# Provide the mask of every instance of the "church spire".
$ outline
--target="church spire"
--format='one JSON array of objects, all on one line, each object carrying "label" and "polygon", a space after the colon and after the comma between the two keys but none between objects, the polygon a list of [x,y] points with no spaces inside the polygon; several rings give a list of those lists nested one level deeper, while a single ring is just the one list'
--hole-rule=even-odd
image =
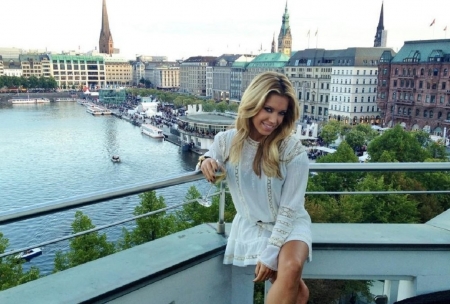
[{"label": "church spire", "polygon": [[273,35],[272,47],[271,48],[271,53],[275,53],[276,52],[275,37],[275,32]]},{"label": "church spire", "polygon": [[375,37],[374,42],[374,47],[385,47],[386,45],[387,32],[384,29],[384,2],[382,2],[381,10],[379,20]]},{"label": "church spire", "polygon": [[109,25],[108,15],[106,5],[106,0],[103,0],[102,9],[102,23],[100,36],[99,43],[99,49],[100,53],[111,54],[113,53],[113,41]]},{"label": "church spire", "polygon": [[278,38],[278,51],[279,53],[283,53],[288,56],[290,57],[291,55],[292,38],[291,33],[289,22],[289,16],[287,4],[286,0],[285,11],[282,18],[282,23],[280,31]]}]

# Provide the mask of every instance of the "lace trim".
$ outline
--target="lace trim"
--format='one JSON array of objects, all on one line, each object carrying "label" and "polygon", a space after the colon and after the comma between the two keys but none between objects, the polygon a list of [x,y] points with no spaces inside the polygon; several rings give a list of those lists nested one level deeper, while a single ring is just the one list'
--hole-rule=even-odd
[{"label": "lace trim", "polygon": [[250,146],[258,148],[256,147],[258,147],[260,143],[254,140],[249,137],[248,138],[247,136],[246,141]]},{"label": "lace trim", "polygon": [[258,255],[239,256],[237,256],[233,254],[228,254],[230,255],[226,255],[223,257],[227,260],[235,260],[242,261],[249,260],[253,260],[259,257],[258,256]]},{"label": "lace trim", "polygon": [[281,207],[279,211],[279,215],[292,219],[295,219],[296,217],[296,212],[293,210],[289,208],[285,207]]},{"label": "lace trim", "polygon": [[225,162],[226,161],[228,156],[226,154],[226,138],[225,134],[222,134],[219,138],[219,147],[222,153],[223,158],[222,161],[223,162]]},{"label": "lace trim", "polygon": [[280,247],[281,248],[284,243],[284,239],[282,239],[277,237],[271,236],[268,241],[268,243],[277,247]]},{"label": "lace trim", "polygon": [[236,167],[235,168],[234,173],[238,191],[239,198],[241,201],[243,206],[245,207],[247,215],[246,214],[247,218],[250,218],[250,216],[247,204],[246,204],[242,191],[240,183],[240,173],[239,175],[241,162],[240,160]]},{"label": "lace trim", "polygon": [[278,213],[277,210],[273,201],[272,188],[272,178],[266,177],[267,179],[267,187],[268,195],[269,207],[272,213],[273,217],[276,217],[277,213]]}]

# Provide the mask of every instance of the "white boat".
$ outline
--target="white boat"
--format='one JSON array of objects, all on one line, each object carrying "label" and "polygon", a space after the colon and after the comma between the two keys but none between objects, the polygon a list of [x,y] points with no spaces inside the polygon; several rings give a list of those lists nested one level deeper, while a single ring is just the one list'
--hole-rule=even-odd
[{"label": "white boat", "polygon": [[164,135],[162,130],[150,124],[142,124],[141,128],[141,132],[144,134],[154,138],[164,138]]},{"label": "white boat", "polygon": [[16,98],[14,99],[10,99],[9,101],[13,104],[37,104],[46,103],[50,103],[50,100],[46,98]]},{"label": "white boat", "polygon": [[120,157],[118,155],[114,155],[111,157],[111,161],[115,163],[117,163],[121,162]]},{"label": "white boat", "polygon": [[105,108],[100,107],[96,106],[88,106],[85,111],[93,115],[111,115],[111,111]]},{"label": "white boat", "polygon": [[15,256],[18,259],[22,259],[28,261],[32,260],[31,259],[36,257],[42,255],[42,251],[41,248],[31,248],[33,249],[26,250],[20,253]]},{"label": "white boat", "polygon": [[74,102],[78,100],[75,98],[56,98],[55,101],[58,102],[68,101],[69,102]]}]

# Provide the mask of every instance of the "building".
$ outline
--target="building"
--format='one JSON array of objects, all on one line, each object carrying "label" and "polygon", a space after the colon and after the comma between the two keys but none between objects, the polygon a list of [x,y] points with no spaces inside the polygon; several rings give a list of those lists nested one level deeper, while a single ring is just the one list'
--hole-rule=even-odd
[{"label": "building", "polygon": [[249,64],[257,55],[243,55],[236,60],[235,60],[231,68],[230,81],[230,100],[240,102],[243,92],[242,84],[243,76],[246,71]]},{"label": "building", "polygon": [[380,58],[384,51],[389,51],[393,54],[393,50],[379,47],[373,48],[347,48],[339,53],[332,67],[329,115],[329,119],[341,121],[349,124],[368,123],[377,125],[381,124],[381,118],[379,109],[376,102],[378,75],[378,66]]},{"label": "building", "polygon": [[289,60],[284,69],[284,74],[289,78],[293,85],[300,104],[301,111],[300,116],[302,119],[322,121],[327,121],[329,113],[330,87],[332,68],[341,51],[337,50],[313,49],[305,49],[307,50],[297,51]]},{"label": "building", "polygon": [[450,126],[450,39],[437,40],[407,41],[394,57],[384,56],[380,64],[377,102],[380,108],[385,126],[390,127],[396,124],[401,124],[406,130],[423,130],[433,135],[442,136]]},{"label": "building", "polygon": [[102,23],[99,41],[99,49],[100,53],[109,54],[113,54],[114,52],[114,47],[112,35],[110,30],[108,17],[106,5],[106,0],[103,0],[102,9]]},{"label": "building", "polygon": [[[224,54],[218,57],[213,66],[206,67],[212,70],[212,87],[210,91],[209,91],[207,87],[207,96],[212,96],[215,101],[230,101],[231,79],[231,70],[234,62],[244,55],[237,54]],[[212,95],[208,95],[208,90],[210,94]]]},{"label": "building", "polygon": [[180,65],[178,62],[155,61],[145,63],[144,78],[150,81],[154,88],[165,90],[177,90],[180,85]]},{"label": "building", "polygon": [[106,89],[100,89],[99,92],[99,101],[104,104],[110,104],[108,105],[115,104],[121,104],[125,102],[126,100],[126,93],[125,89],[121,88],[112,89],[108,88]]},{"label": "building", "polygon": [[22,75],[27,78],[31,76],[38,77],[36,78],[43,77],[48,78],[52,76],[51,69],[51,65],[49,56],[45,54],[40,55],[26,54],[19,55],[19,60],[22,70]]},{"label": "building", "polygon": [[206,96],[206,67],[213,65],[217,57],[209,56],[195,56],[187,59],[180,64],[180,90],[187,93],[200,96]]},{"label": "building", "polygon": [[375,37],[374,42],[374,47],[386,47],[387,37],[387,32],[388,31],[384,30],[384,15],[383,6],[384,4],[382,3],[380,15]]},{"label": "building", "polygon": [[106,87],[120,87],[131,86],[133,79],[132,66],[128,60],[124,58],[120,57],[115,54],[108,55],[104,54],[98,54],[104,58],[105,66],[105,71]]},{"label": "building", "polygon": [[59,88],[66,89],[77,89],[88,88],[91,90],[95,90],[106,87],[106,74],[105,61],[102,56],[70,55],[54,55],[50,54],[49,56],[51,64],[51,72],[58,85]]},{"label": "building", "polygon": [[287,55],[283,53],[262,53],[252,60],[247,66],[245,70],[242,75],[241,92],[241,96],[253,79],[255,77],[259,74],[268,71],[272,71],[282,73],[284,72],[284,68],[289,59]]},{"label": "building", "polygon": [[4,70],[3,59],[1,55],[0,56],[0,76],[3,76],[4,74]]},{"label": "building", "polygon": [[[282,23],[278,38],[278,52],[284,54],[289,57],[291,57],[292,47],[292,37],[289,22],[289,15],[287,5],[287,0],[286,2],[285,11],[282,18]],[[272,45],[274,48],[274,43]]]}]

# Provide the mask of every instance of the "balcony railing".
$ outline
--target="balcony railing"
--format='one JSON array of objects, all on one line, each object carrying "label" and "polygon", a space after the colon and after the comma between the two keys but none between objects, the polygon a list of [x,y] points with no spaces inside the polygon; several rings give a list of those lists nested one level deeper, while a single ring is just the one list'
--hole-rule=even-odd
[{"label": "balcony railing", "polygon": [[[120,302],[137,302],[152,298],[154,303],[175,303],[252,303],[253,268],[226,267],[222,262],[227,230],[224,220],[225,188],[221,186],[218,220],[217,228],[207,225],[198,226],[112,255],[107,257],[0,292],[0,303],[15,303],[32,301],[36,303],[65,302],[103,302],[113,300]],[[379,280],[385,280],[384,292],[388,295],[389,303],[416,295],[447,289],[450,281],[450,210],[424,224],[313,224],[314,246],[314,261],[305,265],[304,278]],[[57,212],[203,179],[201,172],[193,172],[150,183],[142,183],[59,200],[35,206],[0,213],[0,225],[11,223]],[[310,172],[391,172],[400,171],[419,172],[450,171],[450,162],[444,163],[310,163]],[[68,239],[83,234],[107,228],[194,202],[189,201],[80,233],[2,254],[0,258],[28,249]],[[450,190],[423,191],[308,192],[307,195],[345,194],[350,195],[419,194],[450,194]],[[54,290],[65,290],[61,294]]]}]

